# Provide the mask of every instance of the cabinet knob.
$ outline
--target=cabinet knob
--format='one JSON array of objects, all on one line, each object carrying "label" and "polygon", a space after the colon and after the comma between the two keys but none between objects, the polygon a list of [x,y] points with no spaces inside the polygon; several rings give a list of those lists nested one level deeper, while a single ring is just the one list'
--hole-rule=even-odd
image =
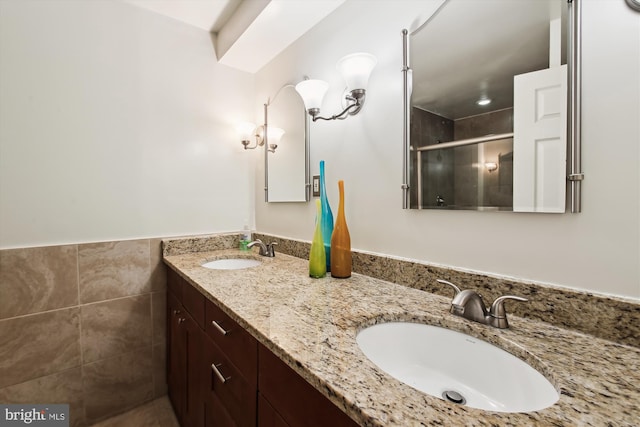
[{"label": "cabinet knob", "polygon": [[174,315],[180,314],[182,312],[178,309],[174,309],[173,312]]},{"label": "cabinet knob", "polygon": [[178,323],[181,324],[186,320],[184,317],[182,317],[178,319]]}]

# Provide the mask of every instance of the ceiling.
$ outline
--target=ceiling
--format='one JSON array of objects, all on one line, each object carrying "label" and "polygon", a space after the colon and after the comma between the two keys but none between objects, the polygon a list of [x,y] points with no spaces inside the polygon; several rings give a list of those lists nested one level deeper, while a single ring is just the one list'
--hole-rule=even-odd
[{"label": "ceiling", "polygon": [[347,0],[125,0],[121,1],[183,22],[214,34],[216,54],[220,63],[248,72],[255,73],[291,44],[337,8]]},{"label": "ceiling", "polygon": [[237,8],[242,0],[120,0],[126,3],[164,15],[194,26],[209,32],[215,32],[219,31],[222,25]]},{"label": "ceiling", "polygon": [[[410,65],[413,75],[412,105],[454,120],[506,108],[511,108],[513,104],[513,76],[549,67],[550,26],[551,19],[560,17],[566,8],[562,8],[563,0],[484,0],[480,1],[458,0],[449,0],[410,38]],[[477,106],[476,101],[484,96],[491,98],[493,103],[485,107]],[[565,41],[555,40],[555,44],[566,45]]]}]

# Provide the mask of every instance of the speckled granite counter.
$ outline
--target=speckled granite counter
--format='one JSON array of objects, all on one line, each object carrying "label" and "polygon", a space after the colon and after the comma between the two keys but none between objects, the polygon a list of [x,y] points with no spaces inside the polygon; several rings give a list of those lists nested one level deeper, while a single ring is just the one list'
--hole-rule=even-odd
[{"label": "speckled granite counter", "polygon": [[[261,266],[240,270],[210,270],[199,266],[204,262],[221,257],[253,256],[235,249],[165,256],[165,262],[202,292],[362,426],[470,425],[523,426],[630,426],[640,424],[640,349],[555,327],[539,321],[510,316],[510,329],[498,330],[448,314],[450,299],[422,291],[357,274],[346,280],[327,278],[319,280],[308,278],[307,261],[283,254],[270,258],[254,256],[262,261]],[[369,325],[393,320],[413,321],[448,327],[491,342],[521,358],[544,374],[561,393],[560,400],[548,409],[530,413],[500,413],[483,411],[453,404],[415,390],[390,376],[371,363],[357,346],[355,338],[358,331]]]}]

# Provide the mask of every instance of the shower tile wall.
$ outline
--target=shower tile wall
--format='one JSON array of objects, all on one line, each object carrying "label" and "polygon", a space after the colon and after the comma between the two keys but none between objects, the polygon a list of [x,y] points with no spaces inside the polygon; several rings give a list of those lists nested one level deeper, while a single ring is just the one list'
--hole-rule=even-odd
[{"label": "shower tile wall", "polygon": [[[508,207],[512,206],[512,154],[504,168],[500,167],[494,174],[482,169],[483,181],[479,182],[478,170],[469,165],[480,164],[479,149],[500,151],[500,143],[492,142],[478,145],[459,147],[455,149],[455,200],[457,204],[464,206],[485,206]],[[509,108],[488,113],[455,120],[454,125],[455,140],[459,140],[492,134],[508,133],[513,132],[513,109]],[[498,163],[500,159],[497,152],[490,160]],[[509,141],[507,146],[511,147],[508,151],[512,153],[512,145]],[[508,177],[505,183],[503,177]],[[506,151],[500,154],[505,155]]]},{"label": "shower tile wall", "polygon": [[[449,204],[453,199],[454,183],[453,178],[453,158],[451,150],[437,150],[422,153],[422,183],[429,182],[429,185],[422,185],[422,206],[436,206],[436,199],[439,195]],[[411,122],[410,137],[411,145],[416,148],[437,144],[439,142],[446,142],[454,140],[454,122],[446,118],[418,108],[414,107],[411,110]],[[411,179],[410,192],[411,208],[417,208],[418,195],[417,174],[417,157],[414,152],[411,157]]]},{"label": "shower tile wall", "polygon": [[159,239],[152,239],[33,248],[0,250],[0,403],[70,403],[71,426],[88,425],[166,394],[165,361],[165,326],[166,280]]}]

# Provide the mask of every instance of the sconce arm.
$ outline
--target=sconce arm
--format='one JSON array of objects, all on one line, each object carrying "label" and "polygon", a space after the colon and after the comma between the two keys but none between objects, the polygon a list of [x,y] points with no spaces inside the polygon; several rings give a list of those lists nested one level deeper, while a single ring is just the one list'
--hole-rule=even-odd
[{"label": "sconce arm", "polygon": [[320,120],[330,121],[333,120],[342,120],[346,119],[350,115],[354,115],[358,113],[361,109],[364,103],[365,97],[365,89],[355,89],[357,90],[352,90],[349,94],[345,95],[345,99],[350,103],[343,111],[336,115],[329,117],[323,117],[316,114],[314,116],[312,113],[312,117],[313,122]]},{"label": "sconce arm", "polygon": [[330,117],[314,116],[312,121],[322,120],[329,121],[338,119],[339,120],[343,120],[347,118],[349,114],[354,114],[356,110],[351,111],[355,106],[359,110],[362,105],[357,100],[356,103],[351,104],[346,107],[340,114],[334,115]]}]

